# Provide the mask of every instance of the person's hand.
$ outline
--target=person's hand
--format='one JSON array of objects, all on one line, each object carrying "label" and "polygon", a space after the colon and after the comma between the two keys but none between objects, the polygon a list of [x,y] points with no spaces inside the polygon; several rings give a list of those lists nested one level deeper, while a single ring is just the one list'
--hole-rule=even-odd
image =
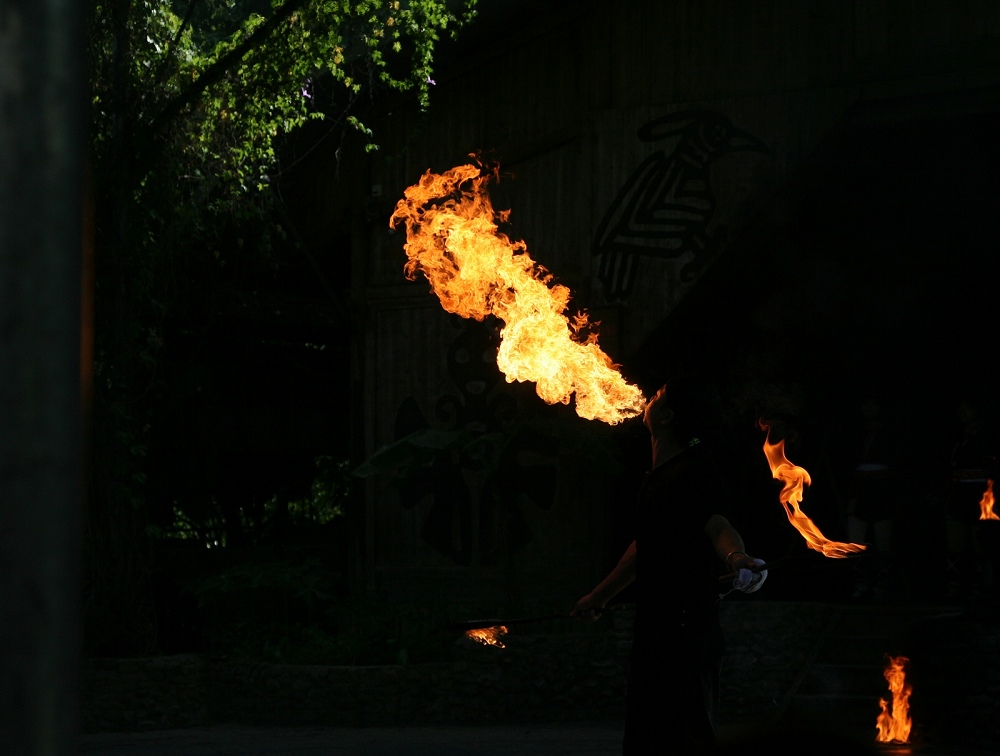
[{"label": "person's hand", "polygon": [[585,622],[593,622],[597,620],[603,612],[607,602],[597,600],[592,594],[588,594],[577,601],[575,608],[570,613],[570,617],[579,617]]},{"label": "person's hand", "polygon": [[732,566],[737,572],[736,576],[733,581],[733,588],[744,593],[753,593],[760,589],[767,577],[769,571],[756,569],[765,564],[763,560],[751,557],[744,554],[738,554],[732,561]]}]

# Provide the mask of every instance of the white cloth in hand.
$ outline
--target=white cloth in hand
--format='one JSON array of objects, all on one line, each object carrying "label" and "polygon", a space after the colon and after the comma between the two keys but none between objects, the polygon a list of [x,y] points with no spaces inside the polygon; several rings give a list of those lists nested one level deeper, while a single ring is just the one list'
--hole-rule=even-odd
[{"label": "white cloth in hand", "polygon": [[[763,584],[766,579],[768,574],[768,570],[762,570],[758,572],[744,567],[739,570],[733,582],[733,588],[744,593],[752,593],[757,591]],[[757,565],[762,565],[766,563],[762,560],[756,559],[752,559],[750,564]]]}]

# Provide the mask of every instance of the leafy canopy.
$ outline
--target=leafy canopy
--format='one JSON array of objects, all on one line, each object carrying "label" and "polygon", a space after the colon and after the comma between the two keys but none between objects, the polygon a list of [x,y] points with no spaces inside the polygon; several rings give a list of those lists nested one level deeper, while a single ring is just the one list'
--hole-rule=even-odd
[{"label": "leafy canopy", "polygon": [[272,180],[277,139],[314,118],[352,126],[367,136],[367,150],[377,149],[372,132],[353,114],[357,99],[391,90],[413,92],[423,108],[429,104],[434,50],[443,32],[453,34],[474,16],[476,0],[237,0],[96,0],[91,32],[93,108],[99,161],[101,144],[110,148],[118,129],[129,128],[139,166],[134,181],[141,186],[153,164],[167,157],[173,175],[161,177],[188,183],[197,199],[223,203],[250,190],[265,188]]}]

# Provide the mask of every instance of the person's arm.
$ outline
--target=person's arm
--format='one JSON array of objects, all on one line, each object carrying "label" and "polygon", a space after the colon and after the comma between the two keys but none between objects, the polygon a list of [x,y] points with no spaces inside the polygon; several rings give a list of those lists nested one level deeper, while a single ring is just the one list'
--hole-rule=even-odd
[{"label": "person's arm", "polygon": [[634,540],[626,550],[616,566],[592,591],[580,599],[571,613],[571,616],[583,616],[588,619],[596,619],[596,615],[605,608],[609,601],[633,582],[635,578],[636,568],[636,544]]},{"label": "person's arm", "polygon": [[727,570],[731,571],[737,569],[750,558],[746,553],[744,542],[738,531],[734,528],[726,518],[720,515],[711,515],[705,526],[705,532],[712,544],[718,556],[725,564]]},{"label": "person's arm", "polygon": [[[739,533],[726,518],[720,515],[712,515],[706,523],[705,532],[712,544],[719,558],[723,561],[728,572],[736,572],[765,564],[762,560],[752,557],[746,553],[744,542]],[[734,586],[745,592],[755,592],[767,578],[767,571],[763,570],[756,573],[739,576]]]}]

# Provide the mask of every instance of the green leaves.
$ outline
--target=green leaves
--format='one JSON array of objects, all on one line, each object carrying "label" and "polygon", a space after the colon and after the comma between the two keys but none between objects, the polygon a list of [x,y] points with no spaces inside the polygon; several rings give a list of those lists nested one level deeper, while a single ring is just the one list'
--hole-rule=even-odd
[{"label": "green leaves", "polygon": [[[230,0],[153,0],[132,4],[126,19],[117,4],[96,2],[91,35],[96,143],[108,140],[108,132],[124,125],[155,144],[155,152],[140,155],[142,162],[163,161],[194,197],[221,211],[249,192],[267,189],[277,165],[276,141],[314,117],[346,124],[363,132],[373,150],[375,135],[354,117],[353,108],[358,96],[376,97],[383,88],[414,92],[422,107],[429,104],[434,50],[442,32],[453,33],[474,16],[476,0],[464,0],[460,14],[450,11],[447,0],[277,0],[234,3]],[[313,84],[320,79],[340,85],[319,103]],[[137,181],[153,166],[141,165]],[[202,178],[192,186],[189,177]]]},{"label": "green leaves", "polygon": [[[95,425],[95,487],[103,492],[92,498],[108,508],[102,525],[118,523],[122,511],[141,508],[145,486],[143,448],[149,410],[160,388],[161,335],[168,316],[200,311],[196,296],[215,303],[205,292],[232,270],[267,269],[284,233],[271,214],[280,171],[283,139],[310,121],[361,133],[369,151],[377,148],[377,136],[362,120],[358,105],[391,89],[412,92],[426,106],[434,47],[440,32],[457,30],[477,0],[462,0],[465,16],[451,11],[451,0],[96,0],[90,5],[88,52],[95,237]],[[302,516],[329,519],[338,516],[336,501],[320,505],[316,496],[300,505]]]}]

